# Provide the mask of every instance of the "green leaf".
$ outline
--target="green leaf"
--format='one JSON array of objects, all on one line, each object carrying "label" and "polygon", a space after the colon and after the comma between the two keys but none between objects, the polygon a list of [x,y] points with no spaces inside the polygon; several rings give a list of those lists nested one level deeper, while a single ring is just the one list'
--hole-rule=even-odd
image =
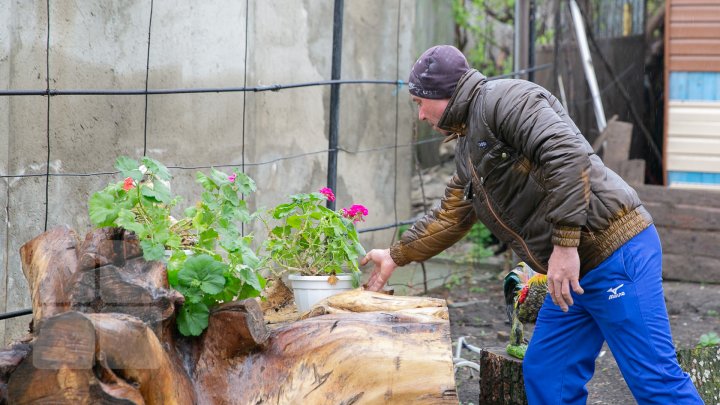
[{"label": "green leaf", "polygon": [[196,182],[198,182],[205,190],[210,191],[217,190],[218,186],[214,181],[204,174],[200,172],[199,171],[196,175]]},{"label": "green leaf", "polygon": [[249,284],[244,284],[242,288],[238,294],[238,298],[241,299],[254,298],[260,296],[260,291],[256,289],[252,286]]},{"label": "green leaf", "polygon": [[216,294],[223,290],[225,282],[223,274],[227,266],[223,263],[218,261],[206,254],[202,254],[187,259],[178,275],[180,285],[199,289],[208,294]]},{"label": "green leaf", "polygon": [[118,215],[119,207],[116,203],[112,195],[104,192],[95,192],[89,200],[89,214],[91,222],[97,227],[113,226],[114,222]]},{"label": "green leaf", "polygon": [[286,223],[291,227],[296,229],[300,229],[302,225],[303,221],[302,217],[297,215],[293,215],[286,218]]},{"label": "green leaf", "polygon": [[142,162],[150,172],[156,177],[161,180],[165,181],[169,181],[172,177],[166,166],[154,159],[153,159],[146,156],[142,158]]},{"label": "green leaf", "polygon": [[236,178],[234,182],[238,188],[239,192],[243,194],[250,194],[256,190],[256,184],[253,179],[248,176],[237,169],[233,171],[236,175]]},{"label": "green leaf", "polygon": [[293,204],[281,204],[277,206],[272,210],[272,214],[275,219],[280,219],[288,215],[295,209],[295,205]]},{"label": "green leaf", "polygon": [[354,245],[356,253],[357,253],[358,257],[362,257],[366,255],[366,252],[364,248],[358,241],[354,241]]},{"label": "green leaf", "polygon": [[247,267],[244,267],[239,270],[240,277],[245,283],[250,285],[256,290],[261,291],[262,287],[260,281],[256,272],[251,269]]},{"label": "green leaf", "polygon": [[172,200],[170,190],[162,181],[156,180],[154,183],[141,185],[141,195],[150,199],[152,203],[159,203],[170,204]]},{"label": "green leaf", "polygon": [[147,233],[146,229],[144,225],[137,222],[135,215],[132,211],[124,208],[121,208],[118,213],[115,223],[119,226],[125,229],[133,232],[140,237],[144,237]]},{"label": "green leaf", "polygon": [[140,245],[143,251],[143,256],[145,260],[150,261],[155,260],[159,260],[163,259],[165,251],[163,244],[155,242],[149,239],[144,239],[140,241]]},{"label": "green leaf", "polygon": [[126,156],[119,156],[116,161],[115,167],[120,171],[123,178],[131,177],[134,180],[138,182],[142,180],[143,176],[139,169],[139,164],[137,161]]},{"label": "green leaf", "polygon": [[160,202],[166,204],[170,204],[172,200],[172,196],[170,188],[168,187],[169,183],[159,180],[161,181],[153,181],[153,190],[155,194],[155,198]]},{"label": "green leaf", "polygon": [[232,184],[226,184],[221,187],[222,194],[226,201],[230,202],[233,206],[237,207],[239,205],[240,199],[237,193],[233,188]]},{"label": "green leaf", "polygon": [[185,336],[198,336],[208,327],[209,310],[207,306],[201,303],[196,303],[192,304],[186,302],[180,309],[177,320],[178,328],[181,334]]}]

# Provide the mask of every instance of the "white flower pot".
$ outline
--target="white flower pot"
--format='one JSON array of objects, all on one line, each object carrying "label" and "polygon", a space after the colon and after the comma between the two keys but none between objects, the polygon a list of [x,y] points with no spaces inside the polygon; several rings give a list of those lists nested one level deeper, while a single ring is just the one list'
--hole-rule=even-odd
[{"label": "white flower pot", "polygon": [[337,282],[332,286],[328,281],[329,276],[304,276],[292,274],[287,277],[290,281],[298,311],[303,312],[307,311],[316,303],[330,296],[345,291],[353,290],[352,281],[352,276],[343,274],[337,276]]}]

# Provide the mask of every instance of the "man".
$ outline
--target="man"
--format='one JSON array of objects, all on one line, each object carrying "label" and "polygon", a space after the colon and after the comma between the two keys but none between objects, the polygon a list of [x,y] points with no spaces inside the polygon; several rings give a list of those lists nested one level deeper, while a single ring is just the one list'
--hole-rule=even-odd
[{"label": "man", "polygon": [[457,139],[455,158],[457,171],[447,185],[441,204],[404,233],[401,239],[386,250],[372,249],[360,263],[374,262],[374,269],[367,283],[369,290],[379,291],[396,268],[410,262],[426,260],[460,240],[479,219],[501,240],[507,243],[533,270],[547,274],[549,293],[540,312],[524,362],[524,378],[530,404],[584,404],[587,399],[586,383],[593,376],[595,360],[606,340],[637,402],[644,404],[699,404],[703,403],[687,374],[682,371],[677,362],[662,291],[660,242],[650,216],[633,189],[611,170],[606,168],[555,97],[545,89],[530,82],[515,79],[490,81],[478,71],[470,69],[462,52],[451,46],[436,46],[426,50],[413,66],[409,80],[409,91],[418,108],[419,118],[450,139]]}]

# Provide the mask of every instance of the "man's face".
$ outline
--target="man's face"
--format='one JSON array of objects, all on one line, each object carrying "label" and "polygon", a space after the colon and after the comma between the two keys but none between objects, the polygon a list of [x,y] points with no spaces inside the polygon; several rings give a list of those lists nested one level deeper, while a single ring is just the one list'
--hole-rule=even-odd
[{"label": "man's face", "polygon": [[412,96],[412,101],[418,105],[418,118],[423,121],[427,121],[434,129],[444,135],[448,135],[448,132],[438,128],[437,125],[445,110],[449,102],[449,99],[428,99],[415,96]]}]

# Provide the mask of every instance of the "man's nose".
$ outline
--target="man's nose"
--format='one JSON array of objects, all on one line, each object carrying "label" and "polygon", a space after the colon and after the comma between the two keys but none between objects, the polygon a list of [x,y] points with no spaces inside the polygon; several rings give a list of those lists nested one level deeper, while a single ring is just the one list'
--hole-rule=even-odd
[{"label": "man's nose", "polygon": [[426,117],[422,109],[419,109],[418,112],[418,116],[421,121],[426,119]]}]

